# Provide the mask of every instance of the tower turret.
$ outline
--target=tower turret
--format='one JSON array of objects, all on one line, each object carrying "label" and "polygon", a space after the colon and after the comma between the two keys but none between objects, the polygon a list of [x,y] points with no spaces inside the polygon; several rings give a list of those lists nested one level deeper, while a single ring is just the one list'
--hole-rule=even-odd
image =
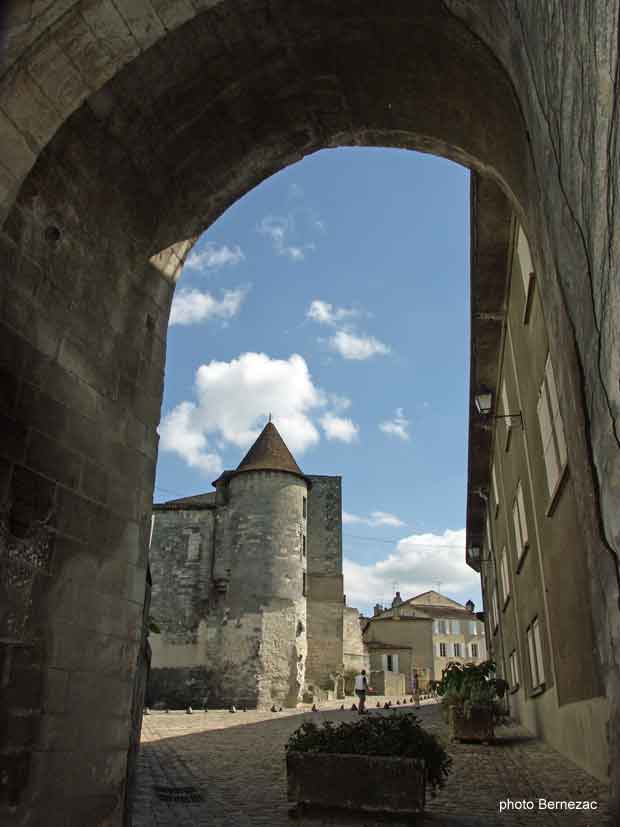
[{"label": "tower turret", "polygon": [[302,472],[274,424],[270,420],[235,471],[227,472],[214,483],[218,492],[225,487],[227,505],[217,528],[220,538],[225,538],[228,585],[226,593],[217,600],[216,618],[210,619],[211,636],[216,635],[222,668],[226,670],[226,682],[221,684],[231,695],[230,702],[238,702],[242,696],[247,703],[269,708],[273,703],[294,706],[302,697],[307,649],[306,636],[306,530],[309,481]]}]

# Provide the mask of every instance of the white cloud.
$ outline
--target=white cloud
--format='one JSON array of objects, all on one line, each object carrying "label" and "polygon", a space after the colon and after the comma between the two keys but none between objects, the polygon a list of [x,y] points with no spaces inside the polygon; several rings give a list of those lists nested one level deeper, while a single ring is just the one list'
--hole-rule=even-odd
[{"label": "white cloud", "polygon": [[404,600],[429,589],[437,589],[440,582],[442,594],[457,595],[456,600],[466,600],[471,594],[474,600],[479,599],[480,576],[465,564],[465,529],[455,530],[447,530],[442,534],[415,534],[400,540],[395,549],[384,559],[369,565],[364,565],[347,558],[343,560],[344,582],[348,605],[366,607],[393,595],[395,582]]},{"label": "white cloud", "polygon": [[294,262],[303,261],[308,251],[312,251],[317,248],[314,243],[291,243],[290,238],[295,235],[295,223],[292,215],[286,216],[267,216],[262,219],[258,227],[258,232],[271,239],[273,248],[278,255],[284,255]]},{"label": "white cloud", "polygon": [[191,466],[210,474],[220,472],[221,458],[213,446],[235,446],[244,452],[256,438],[271,412],[275,424],[293,454],[299,456],[319,441],[320,435],[312,417],[322,411],[320,420],[328,438],[350,442],[358,428],[351,420],[342,419],[327,411],[329,396],[314,384],[306,363],[300,355],[294,354],[287,359],[273,359],[262,353],[245,353],[229,362],[213,361],[200,367],[196,373],[194,390],[196,401],[183,401],[164,417],[159,428],[161,450],[175,452]]},{"label": "white cloud", "polygon": [[385,355],[390,353],[390,347],[371,336],[358,335],[354,333],[344,330],[338,330],[329,340],[329,346],[347,360],[365,360],[371,358],[376,355]]},{"label": "white cloud", "polygon": [[239,245],[234,245],[230,247],[227,245],[218,245],[212,242],[208,242],[198,251],[192,252],[188,258],[185,266],[193,270],[218,269],[227,265],[236,265],[246,258]]},{"label": "white cloud", "polygon": [[318,299],[312,301],[306,315],[310,319],[320,324],[324,324],[333,325],[346,319],[359,315],[359,311],[354,309],[342,308],[334,308],[332,304]]},{"label": "white cloud", "polygon": [[359,427],[349,418],[338,417],[332,413],[327,413],[321,417],[320,422],[328,440],[335,440],[350,443],[357,439],[359,432]]},{"label": "white cloud", "polygon": [[172,304],[169,325],[188,325],[195,324],[212,319],[229,319],[237,315],[247,292],[247,288],[238,288],[231,290],[224,291],[222,298],[218,299],[208,292],[203,292],[196,289],[182,289],[176,292]]},{"label": "white cloud", "polygon": [[208,475],[218,475],[222,470],[221,459],[217,453],[209,452],[207,446],[207,439],[201,427],[199,411],[195,404],[186,401],[181,403],[163,418],[159,426],[160,441],[159,446],[160,450],[176,453],[190,466],[198,469]]},{"label": "white cloud", "polygon": [[396,527],[400,527],[407,524],[396,516],[390,513],[381,511],[373,511],[369,517],[365,517],[342,511],[342,521],[344,525],[365,525],[373,527],[387,526]]},{"label": "white cloud", "polygon": [[407,441],[411,438],[408,429],[411,421],[404,416],[404,412],[402,408],[397,408],[393,419],[381,422],[378,427],[383,432],[391,436],[394,436],[402,440]]}]

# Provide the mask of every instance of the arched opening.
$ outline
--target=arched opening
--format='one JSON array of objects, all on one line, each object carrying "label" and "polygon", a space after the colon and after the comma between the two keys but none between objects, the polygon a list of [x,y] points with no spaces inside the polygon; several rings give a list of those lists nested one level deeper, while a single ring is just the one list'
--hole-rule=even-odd
[{"label": "arched opening", "polygon": [[[11,764],[8,800],[20,816],[53,803],[59,813],[86,813],[93,824],[121,818],[127,771],[127,728],[139,710],[135,680],[143,632],[146,555],[162,388],[166,330],[175,276],[195,237],[242,194],[271,173],[322,147],[352,145],[410,147],[460,161],[477,172],[490,197],[516,211],[531,240],[557,356],[558,383],[570,411],[571,453],[588,547],[600,651],[610,698],[617,694],[616,640],[604,631],[617,623],[617,562],[610,547],[617,539],[613,475],[619,458],[612,414],[618,398],[610,346],[617,321],[592,297],[592,283],[609,285],[614,255],[601,252],[593,214],[578,205],[582,176],[592,175],[593,204],[606,189],[591,149],[577,172],[567,172],[558,153],[564,121],[554,130],[548,115],[553,101],[540,91],[540,76],[556,83],[557,75],[545,62],[552,49],[537,36],[551,26],[546,7],[525,13],[476,4],[395,2],[369,14],[354,2],[332,5],[193,4],[184,24],[164,10],[168,23],[155,32],[127,4],[77,5],[57,20],[39,20],[42,38],[34,44],[28,27],[19,61],[3,78],[3,294],[2,350],[6,393],[1,481],[11,547],[25,549],[27,574],[12,599],[4,658],[12,684],[24,680],[33,692],[29,708],[38,712],[15,741],[18,758]],[[80,797],[66,798],[62,782],[68,767],[86,773],[72,778]],[[583,43],[588,39],[565,20],[559,41]],[[617,706],[613,706],[609,731],[612,762],[617,754]],[[13,40],[8,57],[17,59],[20,43]],[[60,88],[58,105],[49,101]]]}]

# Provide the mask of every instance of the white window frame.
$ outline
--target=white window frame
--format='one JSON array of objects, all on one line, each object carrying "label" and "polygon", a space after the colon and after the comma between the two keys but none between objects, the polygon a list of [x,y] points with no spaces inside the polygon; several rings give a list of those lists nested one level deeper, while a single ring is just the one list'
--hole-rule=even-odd
[{"label": "white window frame", "polygon": [[518,657],[516,649],[510,653],[509,659],[511,678],[512,684],[511,689],[516,689],[519,685],[519,674]]},{"label": "white window frame", "polygon": [[479,635],[478,622],[476,621],[470,621],[470,635],[474,636],[478,636]]},{"label": "white window frame", "polygon": [[499,614],[497,596],[497,588],[494,588],[492,595],[492,622],[493,624],[492,633],[495,633],[499,626]]},{"label": "white window frame", "polygon": [[447,644],[445,643],[439,643],[439,656],[442,657],[447,657]]},{"label": "white window frame", "polygon": [[[493,463],[492,468],[492,484],[494,501],[495,515],[496,517],[499,510],[500,502],[498,490],[496,470],[495,463]],[[491,545],[490,538],[490,533],[488,538],[489,542],[489,549]]]},{"label": "white window frame", "polygon": [[453,649],[454,657],[456,658],[460,658],[462,657],[461,652],[461,645],[459,642],[455,642],[454,644],[453,642]]},{"label": "white window frame", "polygon": [[504,450],[508,452],[510,445],[510,440],[513,427],[513,417],[507,415],[510,411],[510,403],[505,379],[502,379],[500,394],[503,417],[503,421],[505,425],[505,446]]},{"label": "white window frame", "polygon": [[540,387],[537,411],[549,497],[551,509],[554,502],[567,466],[567,449],[563,422],[560,410],[554,371],[549,353],[546,360],[544,377]]},{"label": "white window frame", "polygon": [[530,662],[530,673],[532,685],[532,690],[536,690],[543,686],[545,682],[545,678],[540,631],[540,624],[538,618],[535,618],[527,629],[526,633],[527,637],[529,658]]},{"label": "white window frame", "polygon": [[523,322],[525,325],[528,320],[532,287],[534,282],[535,274],[529,245],[525,234],[523,228],[519,225],[517,236],[517,256],[518,264],[521,274],[524,292],[524,299]]},{"label": "white window frame", "polygon": [[501,556],[500,571],[502,585],[503,601],[503,606],[505,607],[510,596],[510,583],[508,565],[508,556],[506,547],[504,546]]},{"label": "white window frame", "polygon": [[517,561],[520,561],[523,555],[529,546],[529,537],[525,509],[522,483],[519,480],[515,493],[515,497],[513,503],[513,521],[515,540],[515,546],[517,554]]},{"label": "white window frame", "polygon": [[479,658],[480,657],[479,653],[478,642],[474,642],[470,644],[471,657],[475,659]]},{"label": "white window frame", "polygon": [[451,623],[451,632],[454,636],[456,633],[456,635],[460,634],[460,621],[456,620],[452,620]]}]

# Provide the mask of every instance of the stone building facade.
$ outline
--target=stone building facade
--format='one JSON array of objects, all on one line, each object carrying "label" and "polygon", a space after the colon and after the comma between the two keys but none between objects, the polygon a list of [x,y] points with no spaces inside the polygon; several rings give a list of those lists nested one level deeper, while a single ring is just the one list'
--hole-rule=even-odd
[{"label": "stone building facade", "polygon": [[[591,577],[588,559],[587,520],[580,519],[580,509],[593,509],[593,499],[579,501],[568,447],[574,436],[567,427],[571,415],[570,402],[559,393],[556,367],[565,344],[550,338],[540,282],[525,233],[515,218],[508,217],[502,263],[508,274],[500,346],[490,359],[488,348],[482,347],[482,332],[472,325],[472,394],[479,397],[470,421],[470,459],[467,524],[467,561],[481,574],[489,648],[509,686],[510,714],[599,779],[608,775],[608,746],[606,733],[609,711],[601,676],[602,662],[595,632],[596,611],[587,585]],[[482,446],[475,436],[482,420],[491,434],[487,446]],[[483,256],[485,249],[472,252]]]},{"label": "stone building facade", "polygon": [[304,476],[273,424],[269,422],[235,471],[226,471],[214,482],[215,492],[154,505],[150,560],[153,582],[151,612],[162,632],[152,636],[152,662],[146,702],[176,706],[195,705],[296,706],[308,684],[327,685],[343,672],[343,615],[340,477]]}]

